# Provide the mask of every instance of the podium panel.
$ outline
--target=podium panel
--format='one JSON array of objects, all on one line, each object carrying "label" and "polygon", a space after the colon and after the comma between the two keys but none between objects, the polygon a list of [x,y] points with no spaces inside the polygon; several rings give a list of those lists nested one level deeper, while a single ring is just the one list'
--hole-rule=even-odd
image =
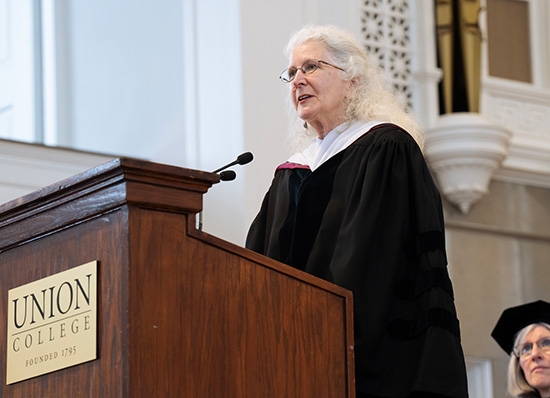
[{"label": "podium panel", "polygon": [[[349,291],[195,229],[195,214],[202,210],[202,195],[220,179],[214,174],[123,158],[70,178],[0,207],[0,313],[8,315],[8,291],[89,262],[97,260],[97,359],[6,385],[6,350],[10,349],[6,315],[0,321],[2,397],[255,397],[354,397],[352,297]],[[63,350],[63,337],[58,337],[56,349]],[[32,346],[28,350],[29,359],[36,352]]]}]

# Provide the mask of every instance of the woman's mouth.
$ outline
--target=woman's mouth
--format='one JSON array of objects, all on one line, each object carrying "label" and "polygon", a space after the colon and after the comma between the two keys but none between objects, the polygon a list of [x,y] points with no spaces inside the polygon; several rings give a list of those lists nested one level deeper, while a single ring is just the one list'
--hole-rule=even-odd
[{"label": "woman's mouth", "polygon": [[542,366],[535,366],[537,367],[533,368],[531,372],[533,373],[541,371],[544,371],[546,368]]}]

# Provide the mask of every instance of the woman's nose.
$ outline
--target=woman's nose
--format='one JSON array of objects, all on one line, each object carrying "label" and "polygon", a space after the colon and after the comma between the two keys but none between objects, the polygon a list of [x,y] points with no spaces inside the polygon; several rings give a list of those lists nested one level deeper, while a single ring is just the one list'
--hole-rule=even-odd
[{"label": "woman's nose", "polygon": [[305,77],[305,75],[302,71],[301,69],[298,69],[292,82],[295,86],[302,84],[303,84],[308,81],[307,80]]},{"label": "woman's nose", "polygon": [[542,351],[538,346],[537,344],[534,344],[532,348],[531,355],[532,358],[540,358],[542,355]]}]

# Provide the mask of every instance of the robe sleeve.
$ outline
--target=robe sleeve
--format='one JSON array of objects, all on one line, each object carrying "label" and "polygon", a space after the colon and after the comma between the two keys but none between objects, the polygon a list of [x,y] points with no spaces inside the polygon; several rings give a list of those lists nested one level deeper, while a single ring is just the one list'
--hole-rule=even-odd
[{"label": "robe sleeve", "polygon": [[[357,365],[357,380],[359,387],[374,395],[403,396],[413,391],[437,393],[449,397],[467,397],[465,368],[451,282],[447,274],[443,214],[440,196],[419,148],[411,137],[401,130],[393,129],[373,136],[349,148],[335,177],[333,198],[324,214],[339,213],[335,207],[340,200],[348,204],[341,209],[342,219],[330,265],[333,282],[353,290],[355,305],[355,330]],[[352,179],[345,177],[346,170],[354,170],[356,174]],[[391,379],[400,374],[397,382]],[[318,236],[322,236],[324,225]],[[313,256],[310,261],[317,262]]]}]

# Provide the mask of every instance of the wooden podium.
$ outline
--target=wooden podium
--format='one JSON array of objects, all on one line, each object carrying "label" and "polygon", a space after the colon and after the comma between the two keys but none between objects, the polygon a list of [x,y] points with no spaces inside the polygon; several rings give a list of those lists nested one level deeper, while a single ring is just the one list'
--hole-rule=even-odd
[{"label": "wooden podium", "polygon": [[[195,228],[195,215],[202,210],[202,195],[220,179],[216,174],[124,158],[120,158],[0,206],[0,353],[1,397],[102,397],[279,398],[355,397],[354,380],[352,296],[347,290],[200,231]],[[97,359],[6,385],[7,322],[9,290],[92,261],[97,261]]]}]

